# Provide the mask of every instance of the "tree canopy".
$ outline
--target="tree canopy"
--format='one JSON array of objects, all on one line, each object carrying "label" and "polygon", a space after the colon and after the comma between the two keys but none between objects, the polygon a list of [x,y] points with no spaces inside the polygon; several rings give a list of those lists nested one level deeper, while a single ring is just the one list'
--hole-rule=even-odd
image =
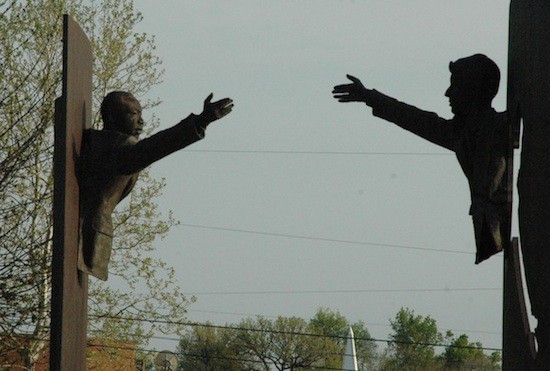
[{"label": "tree canopy", "polygon": [[[308,369],[341,370],[350,323],[340,312],[321,307],[309,321],[294,317],[278,317],[274,319],[263,317],[248,317],[235,324],[219,326],[210,324],[197,324],[188,329],[179,342],[180,369],[212,370],[228,368],[234,370],[281,370]],[[364,322],[359,321],[351,325],[355,333],[356,352],[359,370],[402,370],[425,369],[435,370],[452,369],[471,369],[498,370],[500,361],[499,352],[486,355],[480,342],[470,343],[466,334],[455,337],[450,331],[444,336],[438,331],[435,320],[429,316],[424,317],[407,308],[402,308],[390,322],[391,332],[386,340],[372,339]],[[387,348],[378,349],[375,342],[388,342]]]},{"label": "tree canopy", "polygon": [[[100,128],[99,104],[106,93],[112,90],[130,91],[139,99],[162,79],[161,61],[155,54],[155,39],[136,30],[143,16],[134,8],[132,0],[104,0],[91,2],[79,0],[0,0],[0,130],[0,275],[0,330],[3,336],[3,346],[25,354],[27,366],[31,367],[48,337],[51,287],[52,221],[52,165],[54,100],[61,94],[62,15],[67,12],[80,24],[90,39],[93,50],[93,97],[94,127]],[[140,344],[146,343],[154,330],[169,331],[169,327],[158,323],[148,325],[139,318],[182,320],[189,301],[182,293],[174,279],[174,270],[153,253],[155,240],[165,235],[176,222],[171,216],[161,214],[154,200],[164,188],[164,180],[153,179],[147,171],[143,171],[133,193],[116,209],[115,222],[116,237],[110,270],[111,279],[107,285],[90,278],[89,301],[89,335],[96,338],[111,337]],[[146,100],[141,103],[146,110],[158,106],[159,100]],[[30,347],[22,345],[21,335],[31,336],[33,340]],[[149,133],[157,126],[152,118],[147,126]]]}]

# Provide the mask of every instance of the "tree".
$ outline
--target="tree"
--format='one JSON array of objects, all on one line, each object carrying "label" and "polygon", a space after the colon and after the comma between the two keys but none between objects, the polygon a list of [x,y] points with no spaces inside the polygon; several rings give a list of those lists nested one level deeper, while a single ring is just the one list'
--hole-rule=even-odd
[{"label": "tree", "polygon": [[322,361],[326,351],[321,337],[303,335],[310,333],[310,328],[305,320],[295,317],[284,317],[280,316],[273,320],[261,317],[244,319],[238,327],[246,330],[238,331],[235,340],[235,345],[240,351],[239,358],[250,360],[247,364],[247,369],[257,369],[258,364],[263,365],[265,370],[269,370],[271,365],[278,370],[290,370],[315,366],[322,366]]},{"label": "tree", "polygon": [[[95,2],[79,0],[0,0],[0,117],[0,220],[0,334],[3,346],[20,352],[26,358],[26,367],[31,368],[48,338],[51,283],[52,193],[53,103],[61,89],[61,49],[62,13],[69,13],[79,22],[91,40],[94,54],[93,99],[94,125],[99,126],[98,106],[103,96],[110,90],[127,90],[140,97],[161,80],[160,60],[155,56],[154,38],[134,30],[143,17],[134,9],[132,0],[103,0]],[[140,176],[140,181],[127,201],[118,207],[115,217],[116,236],[110,269],[111,281],[106,285],[91,278],[89,296],[89,332],[95,338],[115,338],[144,345],[155,329],[166,331],[172,330],[159,322],[147,325],[141,320],[182,320],[189,302],[175,283],[173,269],[151,254],[154,241],[165,234],[175,222],[170,215],[161,215],[154,201],[163,189],[164,181],[153,179],[145,170]],[[158,100],[142,102],[145,109],[157,106]],[[32,339],[30,346],[25,346],[21,336]]]},{"label": "tree", "polygon": [[325,308],[319,308],[314,317],[309,320],[309,323],[314,332],[327,337],[322,339],[324,343],[325,352],[324,361],[326,366],[334,368],[341,368],[346,341],[345,337],[348,336],[349,330],[349,325],[347,319],[338,312]]},{"label": "tree", "polygon": [[[179,349],[181,360],[181,369],[211,370],[217,369],[248,370],[337,369],[341,369],[344,349],[349,329],[349,321],[337,311],[333,311],[327,308],[320,308],[308,322],[300,318],[280,316],[273,320],[261,316],[243,319],[240,323],[221,327],[207,323],[203,326],[199,325],[187,331],[181,339]],[[370,369],[398,370],[427,369],[484,369],[488,370],[499,369],[500,355],[496,352],[489,355],[485,355],[481,342],[470,343],[467,335],[463,334],[456,338],[449,330],[444,339],[438,330],[434,319],[417,315],[407,308],[401,308],[394,320],[390,321],[393,332],[390,336],[389,349],[379,354],[363,321],[359,321],[351,325],[356,336],[356,346],[359,368],[363,370]],[[436,356],[435,347],[444,347],[444,352]],[[368,346],[361,345],[363,338]]]},{"label": "tree", "polygon": [[365,323],[362,321],[358,321],[351,324],[355,337],[355,341],[357,356],[358,366],[360,370],[369,370],[374,369],[378,355],[377,354],[377,344],[371,340],[366,340],[372,338],[367,328]]},{"label": "tree", "polygon": [[443,353],[440,357],[444,362],[445,369],[454,369],[458,370],[463,369],[476,369],[480,368],[486,370],[500,370],[500,354],[495,352],[488,356],[484,353],[481,342],[470,343],[467,335],[465,334],[455,337],[451,331],[446,332],[446,338],[448,345]]},{"label": "tree", "polygon": [[423,317],[419,315],[415,315],[413,310],[406,308],[401,308],[394,320],[390,322],[393,333],[388,337],[392,341],[388,347],[388,360],[390,368],[405,369],[433,367],[436,360],[434,344],[438,344],[442,341],[442,337],[437,328],[436,321],[429,316]]},{"label": "tree", "polygon": [[[447,331],[445,337],[438,331],[435,320],[429,316],[425,317],[415,315],[413,310],[406,308],[401,308],[394,320],[390,322],[393,332],[389,337],[392,342],[388,347],[381,367],[385,369],[442,369],[461,370],[482,369],[486,370],[499,369],[500,355],[497,351],[489,355],[485,355],[481,342],[470,343],[466,334],[455,337],[451,331]],[[440,346],[446,343],[444,352],[436,356],[435,352],[436,344]]]},{"label": "tree", "polygon": [[[278,370],[288,370],[306,368],[341,369],[345,345],[349,329],[349,321],[338,313],[322,307],[309,322],[301,318],[279,316],[274,320],[259,316],[243,319],[239,324],[217,327],[208,323],[187,331],[181,339],[179,349],[181,356],[183,369],[199,369],[269,370],[274,368]],[[359,358],[368,351],[368,359],[365,355],[362,360],[363,368],[371,365],[375,351],[374,346],[365,347],[358,346]],[[371,338],[368,331],[361,321],[353,325],[363,339]],[[220,367],[222,361],[226,365]]]},{"label": "tree", "polygon": [[309,324],[315,332],[328,336],[325,340],[326,357],[325,361],[327,366],[334,367],[341,367],[344,353],[350,326],[353,329],[356,340],[355,341],[358,365],[361,370],[373,368],[373,361],[376,356],[376,345],[373,341],[366,340],[371,338],[370,334],[363,320],[352,324],[343,316],[337,311],[333,311],[327,308],[319,308],[314,317],[310,319]]},{"label": "tree", "polygon": [[214,327],[209,321],[203,326],[197,326],[193,327],[184,333],[179,343],[178,349],[180,370],[213,370],[234,370],[236,371],[244,369],[236,353],[236,350],[233,344],[234,332],[230,330]]}]

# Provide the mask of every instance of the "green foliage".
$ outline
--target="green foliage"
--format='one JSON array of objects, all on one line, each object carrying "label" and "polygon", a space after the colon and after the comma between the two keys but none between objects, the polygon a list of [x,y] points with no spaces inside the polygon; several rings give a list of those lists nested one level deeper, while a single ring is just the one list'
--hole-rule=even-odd
[{"label": "green foliage", "polygon": [[377,345],[374,341],[364,340],[372,338],[367,328],[365,323],[362,321],[358,321],[351,324],[352,329],[354,333],[357,357],[358,364],[359,370],[369,370],[374,368],[375,364],[377,364]]},{"label": "green foliage", "polygon": [[355,340],[358,365],[361,370],[369,369],[373,367],[377,347],[375,343],[364,339],[372,338],[364,322],[360,321],[352,324],[343,316],[337,311],[333,311],[327,308],[320,308],[309,322],[314,331],[321,334],[329,336],[338,336],[335,338],[325,338],[327,353],[325,361],[327,366],[334,367],[341,367],[342,361],[342,354],[344,353],[350,326],[352,328],[356,339]]},{"label": "green foliage", "polygon": [[[442,369],[461,370],[481,369],[486,370],[499,369],[500,355],[497,351],[489,356],[484,353],[481,343],[470,343],[466,334],[455,337],[449,330],[444,337],[437,329],[436,321],[429,316],[424,317],[419,315],[415,315],[414,311],[407,308],[401,308],[394,320],[390,322],[393,331],[389,338],[394,342],[389,345],[382,362],[380,362],[380,367],[384,369],[397,370],[431,369],[436,370]],[[436,355],[436,345],[446,344],[443,354]]]},{"label": "green foliage", "polygon": [[500,354],[501,353],[495,352],[488,356],[486,355],[482,349],[482,345],[480,342],[470,343],[467,335],[465,334],[455,337],[452,332],[448,331],[446,334],[446,339],[449,345],[445,348],[445,352],[438,358],[445,362],[444,363],[446,369],[458,370],[470,370],[476,368],[480,368],[486,370],[499,370]]},{"label": "green foliage", "polygon": [[[180,369],[207,370],[229,369],[234,370],[244,370],[341,369],[349,328],[349,321],[337,311],[321,307],[309,321],[294,317],[278,317],[274,320],[260,316],[245,318],[240,323],[217,326],[208,323],[203,326],[198,324],[184,334],[179,344],[181,363]],[[500,355],[496,352],[490,355],[485,354],[480,343],[470,343],[466,334],[456,337],[448,331],[444,339],[438,330],[434,319],[417,315],[411,310],[403,307],[390,322],[392,329],[388,348],[378,352],[372,341],[367,341],[368,347],[361,345],[363,339],[369,339],[370,335],[364,323],[360,321],[351,325],[355,334],[359,370],[470,370],[474,369],[493,370],[499,369]],[[444,346],[444,352],[436,356],[436,350]]]},{"label": "green foliage", "polygon": [[211,323],[207,322],[205,327],[193,327],[184,333],[179,343],[179,370],[213,371],[218,370],[244,370],[236,355],[238,351],[233,343],[234,336],[231,330],[210,327]]},{"label": "green foliage", "polygon": [[413,311],[406,308],[401,308],[394,320],[390,322],[393,332],[389,337],[392,341],[388,348],[390,366],[405,369],[409,367],[432,367],[435,359],[435,349],[434,344],[442,342],[442,335],[437,331],[436,321],[429,316],[423,317],[419,315],[415,315]]},{"label": "green foliage", "polygon": [[[279,316],[274,321],[261,317],[243,320],[237,327],[251,329],[247,331],[238,331],[235,337],[235,344],[239,350],[239,358],[253,360],[264,365],[267,369],[270,364],[278,370],[283,370],[309,367],[321,361],[326,351],[321,337],[298,335],[309,332],[310,328],[305,320],[295,317],[285,317]],[[254,367],[253,362],[248,362],[248,367]]]},{"label": "green foliage", "polygon": [[[133,8],[133,0],[0,0],[0,144],[0,267],[0,326],[10,347],[25,353],[30,367],[48,335],[49,326],[52,211],[52,169],[54,100],[61,94],[62,14],[70,13],[90,37],[94,53],[93,98],[94,126],[99,127],[99,104],[106,93],[114,89],[132,91],[138,98],[161,80],[160,60],[155,56],[154,38],[135,31],[143,16]],[[89,322],[90,335],[96,338],[113,338],[131,341],[144,346],[154,329],[167,332],[174,330],[164,325],[143,325],[142,318],[182,320],[189,302],[175,283],[173,269],[154,256],[154,240],[163,237],[176,222],[171,216],[161,215],[154,200],[162,191],[165,181],[153,179],[145,170],[130,198],[118,207],[115,217],[116,234],[109,283],[105,284],[94,279],[90,279]],[[36,339],[26,350],[18,339],[25,333]],[[160,102],[155,100],[142,102],[143,108],[151,108]],[[147,124],[150,132],[156,125],[154,121]],[[133,318],[137,321],[121,320],[113,317]]]},{"label": "green foliage", "polygon": [[[280,316],[273,320],[262,316],[243,319],[240,323],[217,328],[208,324],[204,328],[197,326],[187,331],[181,339],[179,349],[182,364],[181,369],[213,370],[220,369],[245,370],[267,370],[274,369],[281,370],[304,369],[341,369],[343,357],[349,329],[349,321],[338,313],[322,307],[309,322],[297,317],[286,317]],[[361,369],[374,364],[375,349],[372,345],[366,348],[358,347]],[[362,321],[353,325],[363,337],[370,338],[368,331]]]}]

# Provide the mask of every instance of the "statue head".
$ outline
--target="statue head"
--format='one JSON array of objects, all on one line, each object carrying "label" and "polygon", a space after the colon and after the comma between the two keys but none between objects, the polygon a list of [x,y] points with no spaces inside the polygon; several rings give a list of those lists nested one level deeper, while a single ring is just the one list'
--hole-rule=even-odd
[{"label": "statue head", "polygon": [[453,113],[458,115],[472,113],[487,109],[491,107],[491,103],[498,91],[500,76],[500,72],[496,63],[486,56],[481,54],[477,54],[464,58],[449,63],[449,69],[451,73],[451,83],[445,94],[448,97]]},{"label": "statue head", "polygon": [[144,122],[142,116],[142,108],[138,100],[130,93],[122,91],[114,91],[107,94],[103,100],[101,106],[101,114],[105,130],[111,130],[118,131],[125,134],[138,137],[143,128]]}]

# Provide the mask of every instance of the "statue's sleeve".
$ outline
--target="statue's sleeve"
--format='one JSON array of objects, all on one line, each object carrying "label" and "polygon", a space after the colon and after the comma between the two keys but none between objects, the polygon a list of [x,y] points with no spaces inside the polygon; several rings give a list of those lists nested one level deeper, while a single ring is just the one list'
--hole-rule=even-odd
[{"label": "statue's sleeve", "polygon": [[385,95],[373,89],[374,98],[371,105],[375,116],[382,118],[395,124],[433,143],[454,151],[455,143],[455,132],[452,123],[448,120],[442,118],[432,112],[424,111],[415,107],[401,102],[395,99]]},{"label": "statue's sleeve", "polygon": [[160,159],[205,137],[204,130],[199,124],[197,115],[192,114],[179,123],[168,129],[159,132],[149,137],[139,141],[136,140],[120,147],[115,156],[115,160],[117,163],[117,173],[122,174],[132,174],[141,170]]}]

